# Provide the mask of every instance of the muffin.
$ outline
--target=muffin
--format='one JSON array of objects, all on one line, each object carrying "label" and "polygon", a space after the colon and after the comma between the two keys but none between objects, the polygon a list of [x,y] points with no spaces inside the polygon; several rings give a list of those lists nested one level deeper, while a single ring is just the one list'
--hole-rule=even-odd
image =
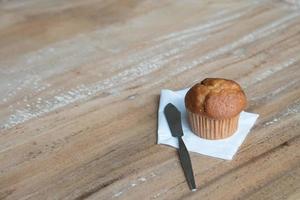
[{"label": "muffin", "polygon": [[207,78],[201,82],[194,85],[187,93],[185,97],[185,104],[189,120],[190,126],[193,132],[202,138],[209,139],[222,139],[231,136],[237,130],[239,117],[240,113],[246,106],[247,102],[246,97],[242,89],[239,84],[234,81],[220,78]]}]

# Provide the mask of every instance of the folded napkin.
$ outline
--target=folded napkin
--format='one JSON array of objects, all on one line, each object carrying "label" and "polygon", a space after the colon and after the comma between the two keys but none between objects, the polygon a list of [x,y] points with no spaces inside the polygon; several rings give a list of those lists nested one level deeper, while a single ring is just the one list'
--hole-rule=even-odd
[{"label": "folded napkin", "polygon": [[241,112],[238,126],[238,130],[231,136],[227,138],[218,140],[209,140],[203,139],[194,134],[191,130],[188,123],[187,115],[184,103],[184,98],[186,93],[188,89],[178,91],[162,90],[160,100],[158,115],[158,138],[157,143],[167,145],[178,148],[178,139],[173,137],[172,136],[164,114],[164,109],[167,104],[170,103],[174,104],[181,112],[182,120],[182,127],[184,134],[183,139],[188,150],[194,152],[210,156],[228,160],[232,160],[233,157],[251,129],[259,115],[257,114],[245,112]]}]

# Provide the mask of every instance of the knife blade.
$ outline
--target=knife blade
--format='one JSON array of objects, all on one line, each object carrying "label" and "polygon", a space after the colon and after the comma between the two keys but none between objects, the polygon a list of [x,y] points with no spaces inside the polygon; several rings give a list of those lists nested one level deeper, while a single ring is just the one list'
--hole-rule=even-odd
[{"label": "knife blade", "polygon": [[171,133],[173,137],[177,137],[179,142],[179,147],[178,152],[181,164],[186,178],[190,189],[195,192],[196,188],[196,187],[192,165],[188,151],[186,147],[182,138],[183,134],[183,132],[181,122],[181,115],[180,111],[173,105],[174,104],[168,103],[164,109],[164,113],[168,123]]}]

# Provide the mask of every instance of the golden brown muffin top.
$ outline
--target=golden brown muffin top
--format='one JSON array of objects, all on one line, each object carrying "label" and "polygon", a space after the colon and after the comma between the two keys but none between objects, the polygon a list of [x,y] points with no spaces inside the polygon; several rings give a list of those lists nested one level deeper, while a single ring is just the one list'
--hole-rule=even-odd
[{"label": "golden brown muffin top", "polygon": [[246,106],[247,102],[246,97],[242,89],[239,84],[234,81],[220,78],[207,78],[200,83],[195,84],[187,93],[185,97],[185,103],[186,107],[189,111],[194,113],[203,114],[209,117],[217,119],[221,119],[230,118],[235,116],[241,112]]}]

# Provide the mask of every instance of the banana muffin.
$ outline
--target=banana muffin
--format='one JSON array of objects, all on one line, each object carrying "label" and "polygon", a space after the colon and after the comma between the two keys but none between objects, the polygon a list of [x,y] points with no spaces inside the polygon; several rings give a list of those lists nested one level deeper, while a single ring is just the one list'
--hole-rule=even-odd
[{"label": "banana muffin", "polygon": [[225,79],[219,78],[207,78],[201,82],[194,85],[187,93],[185,97],[185,104],[188,115],[190,125],[193,132],[199,136],[206,139],[222,139],[231,136],[237,130],[239,117],[241,111],[245,109],[247,102],[245,94],[239,84],[232,80]]}]

